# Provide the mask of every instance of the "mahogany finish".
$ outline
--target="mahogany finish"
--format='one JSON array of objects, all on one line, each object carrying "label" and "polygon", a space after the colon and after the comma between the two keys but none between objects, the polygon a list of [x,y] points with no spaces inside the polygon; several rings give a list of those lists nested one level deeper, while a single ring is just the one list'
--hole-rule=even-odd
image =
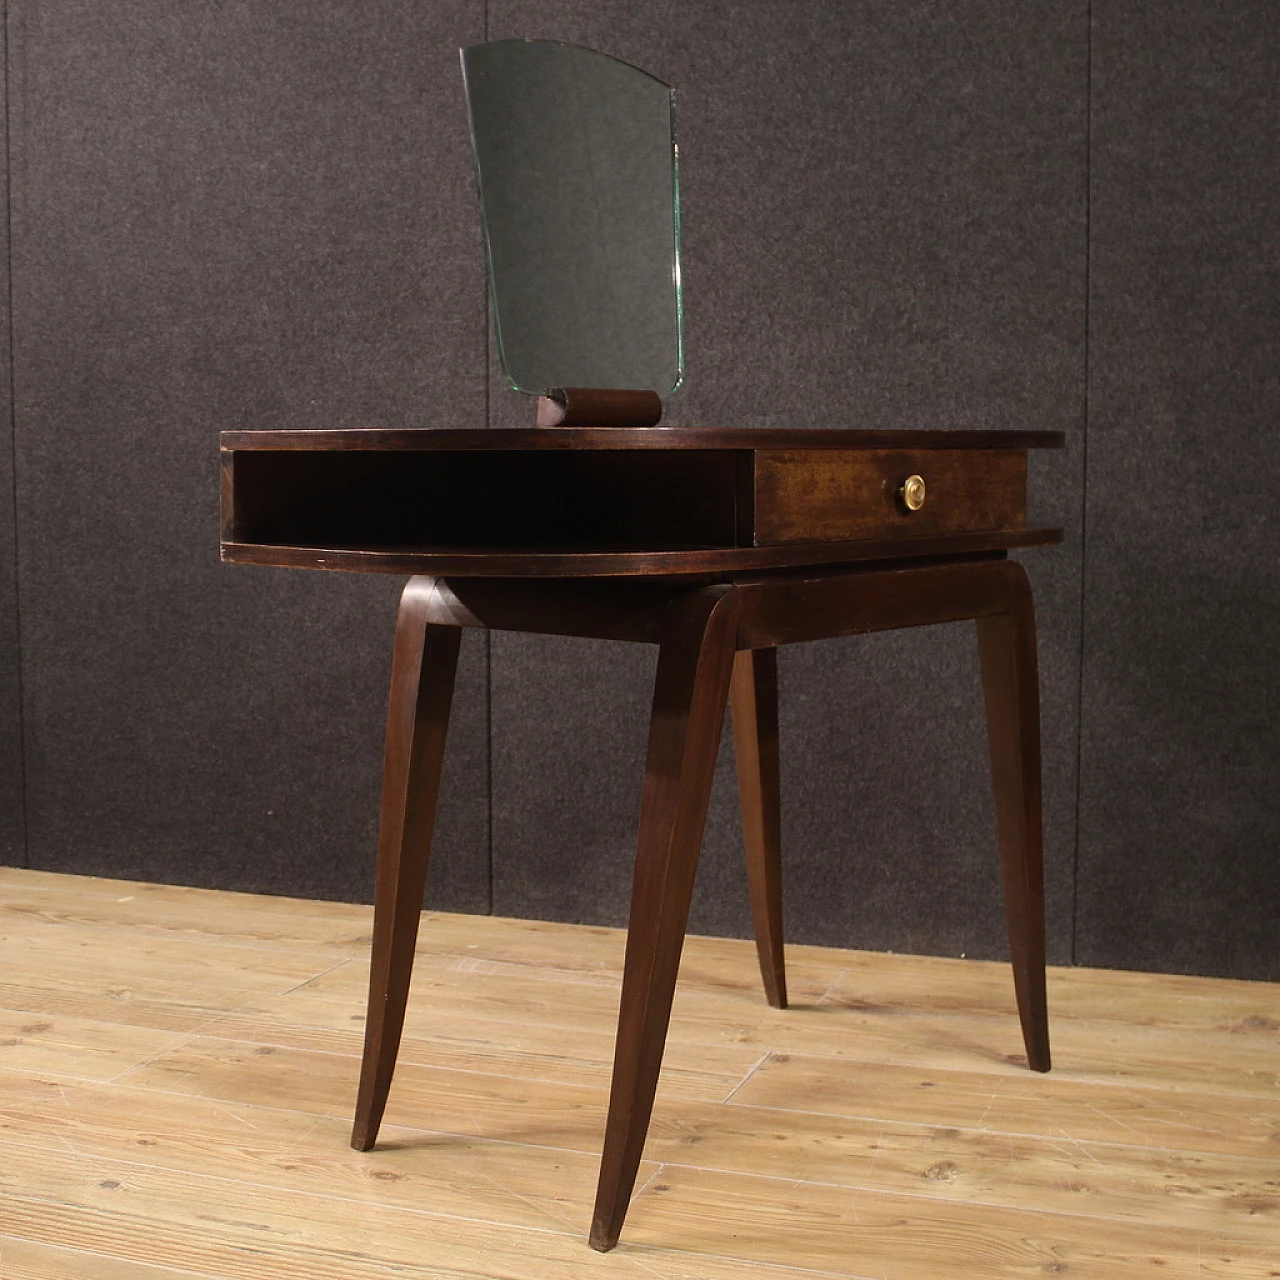
[{"label": "mahogany finish", "polygon": [[737,601],[730,587],[714,586],[691,592],[672,603],[665,615],[654,691],[609,1107],[590,1243],[599,1250],[616,1245],[636,1177],[656,1090],[735,653]]},{"label": "mahogany finish", "polygon": [[736,655],[730,690],[730,707],[753,927],[763,983],[768,1003],[775,1008],[787,1008],[783,945],[780,812],[780,768],[776,648],[740,650]]},{"label": "mahogany finish", "polygon": [[536,420],[537,427],[570,427],[579,426],[647,428],[658,425],[663,413],[661,397],[654,391],[593,388],[558,388],[538,398]]},{"label": "mahogany finish", "polygon": [[[1060,445],[1050,433],[914,433],[565,428],[538,432],[268,432],[223,434],[223,558],[242,562],[417,573],[405,588],[397,621],[386,744],[369,1013],[352,1145],[367,1151],[375,1142],[394,1069],[408,994],[442,766],[460,628],[470,626],[654,643],[659,646],[611,1092],[590,1243],[603,1251],[617,1244],[652,1112],[724,713],[731,707],[754,925],[766,997],[778,1008],[786,1005],[782,915],[776,647],[782,644],[966,619],[977,622],[1004,893],[1018,1009],[1030,1067],[1049,1070],[1035,624],[1029,583],[1007,549],[1058,540],[1061,531],[1025,527],[1026,448]],[[935,479],[921,512],[895,506],[897,488],[912,473]]]},{"label": "mahogany finish", "polygon": [[395,574],[441,573],[454,577],[542,578],[701,577],[753,571],[935,557],[949,553],[966,554],[997,552],[1054,544],[1062,540],[1061,529],[1030,528],[926,537],[887,537],[849,542],[799,543],[725,549],[634,550],[586,550],[579,548],[521,550],[512,545],[490,549],[462,549],[436,546],[381,549],[227,541],[222,544],[221,560],[228,563]]},{"label": "mahogany finish", "polygon": [[[1026,448],[1060,445],[1060,435],[983,433],[561,428],[538,431],[225,432],[222,441],[222,558],[229,562],[410,574],[545,577],[692,575],[1010,549],[1056,541],[1059,531],[1025,527]],[[914,472],[924,475],[930,492],[921,510],[909,513],[897,502],[896,491]]]},{"label": "mahogany finish", "polygon": [[[754,483],[755,537],[758,544],[920,535],[1021,527],[1025,522],[1026,452],[1018,450],[833,450],[769,449],[757,454]],[[906,508],[898,492],[907,478],[918,473],[926,483],[926,498],[919,510]]]},{"label": "mahogany finish", "polygon": [[544,452],[598,450],[735,450],[815,448],[820,449],[997,449],[1062,448],[1065,439],[1062,432],[768,428],[702,428],[663,426],[647,428],[595,427],[548,429],[530,428],[490,429],[380,429],[231,430],[220,433],[220,447],[227,451],[371,451],[386,452],[515,451]]},{"label": "mahogany finish", "polygon": [[435,585],[430,579],[414,578],[406,585],[401,600],[395,632],[385,745],[369,998],[362,1066],[352,1144],[359,1151],[373,1147],[383,1113],[401,1037],[426,880],[461,634],[457,628],[431,625],[428,619]]},{"label": "mahogany finish", "polygon": [[1016,995],[1029,1064],[1035,1071],[1048,1072],[1051,1066],[1045,981],[1046,946],[1044,904],[1043,842],[1038,664],[1033,601],[1029,582],[1020,565],[1008,564],[1008,610],[988,613],[976,619],[1007,922]]}]

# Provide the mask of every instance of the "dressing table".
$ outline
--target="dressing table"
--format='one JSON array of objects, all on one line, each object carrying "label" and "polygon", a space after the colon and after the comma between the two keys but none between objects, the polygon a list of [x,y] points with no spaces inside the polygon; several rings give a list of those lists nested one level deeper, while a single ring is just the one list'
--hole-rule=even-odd
[{"label": "dressing table", "polygon": [[[1059,541],[1062,531],[1027,524],[1026,485],[1029,451],[1062,446],[1059,433],[706,428],[635,425],[682,377],[674,155],[667,86],[603,55],[547,42],[504,41],[464,51],[501,359],[513,387],[540,393],[567,386],[587,389],[542,396],[538,417],[561,425],[513,429],[234,431],[222,434],[222,559],[228,563],[408,575],[396,625],[385,751],[370,997],[353,1146],[373,1146],[394,1071],[422,906],[461,628],[480,627],[654,644],[658,650],[613,1074],[590,1244],[603,1251],[617,1243],[641,1158],[658,1079],[725,706],[731,708],[756,944],[768,1001],[786,1007],[780,863],[776,651],[783,644],[972,618],[977,629],[1016,1002],[1030,1068],[1048,1071],[1037,660],[1032,595],[1025,572],[1007,553]],[[574,159],[581,149],[620,160],[612,180]],[[595,210],[573,259],[562,225]],[[523,278],[535,260],[549,267],[531,292]],[[567,307],[571,332],[550,332]],[[579,112],[594,94],[610,106]],[[617,298],[639,298],[619,317]]]}]

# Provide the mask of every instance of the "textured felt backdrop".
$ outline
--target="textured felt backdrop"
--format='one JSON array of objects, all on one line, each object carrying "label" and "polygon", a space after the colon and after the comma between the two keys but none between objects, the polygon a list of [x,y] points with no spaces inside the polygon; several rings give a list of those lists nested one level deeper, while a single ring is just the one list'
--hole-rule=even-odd
[{"label": "textured felt backdrop", "polygon": [[[16,529],[13,500],[13,431],[10,366],[6,354],[9,349],[9,306],[0,307],[0,861],[10,865],[25,865],[26,855],[24,823],[20,669],[16,583]],[[0,261],[0,297],[8,298],[8,226],[3,230],[5,251]],[[0,177],[8,190],[7,154]],[[5,33],[0,29],[0,49],[5,48]]]},{"label": "textured felt backdrop", "polygon": [[[555,5],[490,2],[491,35],[554,34],[630,58],[677,86],[686,282],[687,386],[670,401],[668,420],[691,425],[902,427],[1044,427],[1071,433],[1072,450],[1035,459],[1037,514],[1074,530],[1066,548],[1027,558],[1038,590],[1043,633],[1050,920],[1054,956],[1070,958],[1077,687],[1079,436],[1083,410],[1086,32],[1083,3],[1007,6],[684,5],[667,20],[625,3]],[[787,912],[791,936],[832,943],[998,956],[1005,949],[973,628],[963,625],[786,649],[780,659]],[[493,641],[494,910],[617,922],[624,918],[653,653],[585,642],[502,636]],[[743,933],[749,928],[728,749],[723,751],[694,906],[692,928]],[[521,422],[529,410],[495,389],[495,422]]]},{"label": "textured felt backdrop", "polygon": [[[1137,0],[959,4],[520,2],[207,4],[192,0],[8,0],[16,514],[8,508],[8,435],[0,458],[0,856],[34,866],[323,896],[369,896],[394,581],[218,566],[216,555],[216,432],[225,426],[524,425],[531,413],[493,374],[456,47],[487,36],[556,36],[618,53],[677,85],[682,156],[689,384],[670,404],[669,421],[691,424],[1064,429],[1069,449],[1034,459],[1033,514],[1069,530],[1063,548],[1027,555],[1040,609],[1050,930],[1054,959],[1278,978],[1275,784],[1274,430],[1277,388],[1274,112],[1278,13],[1271,0],[1186,5],[1156,21]],[[788,649],[781,657],[784,818],[791,937],[856,945],[995,956],[1004,952],[973,635],[962,625]],[[430,900],[457,909],[619,922],[624,910],[653,652],[627,646],[501,635],[465,643]],[[730,764],[721,760],[693,926],[740,933],[747,927]],[[21,593],[24,754],[18,753],[14,541]],[[16,788],[26,768],[26,844]]]},{"label": "textured felt backdrop", "polygon": [[1280,977],[1280,547],[1276,519],[1280,506],[1280,157],[1275,142],[1280,109],[1280,7],[1269,3],[1162,6],[1112,0],[1095,6],[1088,527],[1078,949],[1086,963]]},{"label": "textured felt backdrop", "polygon": [[[11,4],[14,290],[18,483],[30,862],[32,866],[341,897],[370,892],[381,730],[397,584],[389,579],[225,569],[217,560],[217,436],[220,427],[484,423],[486,338],[480,246],[457,83],[456,46],[482,34],[474,5],[279,1],[266,6],[125,0],[124,4]],[[457,906],[488,908],[483,645],[465,664],[437,882]]]}]

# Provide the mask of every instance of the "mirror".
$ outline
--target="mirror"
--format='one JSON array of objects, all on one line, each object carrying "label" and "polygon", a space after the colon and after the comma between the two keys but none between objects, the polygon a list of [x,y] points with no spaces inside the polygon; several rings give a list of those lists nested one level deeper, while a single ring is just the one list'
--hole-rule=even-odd
[{"label": "mirror", "polygon": [[633,389],[668,394],[680,386],[682,363],[677,174],[672,89],[642,70],[596,51],[553,41],[504,40],[466,47],[462,60],[500,365],[510,386],[533,395],[564,387]]}]

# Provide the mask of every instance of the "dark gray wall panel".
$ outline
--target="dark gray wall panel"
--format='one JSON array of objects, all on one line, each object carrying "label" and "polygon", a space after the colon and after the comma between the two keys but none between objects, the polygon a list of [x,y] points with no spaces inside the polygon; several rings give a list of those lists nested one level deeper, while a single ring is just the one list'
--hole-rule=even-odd
[{"label": "dark gray wall panel", "polygon": [[[13,448],[11,382],[9,359],[9,313],[8,228],[0,228],[0,348],[0,864],[25,865],[26,853],[23,809],[20,660],[16,576],[16,532],[13,499]],[[0,197],[7,198],[9,178],[7,155],[0,155]],[[4,54],[5,32],[0,28],[0,88],[7,73],[7,58]]]},{"label": "dark gray wall panel", "polygon": [[[10,450],[7,366],[0,383],[0,861],[23,862],[22,710],[32,865],[298,893],[368,896],[394,582],[216,565],[216,430],[229,426],[451,424],[526,424],[533,411],[486,372],[481,255],[455,48],[489,34],[564,37],[620,54],[679,88],[688,316],[688,384],[667,415],[685,424],[1044,427],[1069,431],[1069,450],[1033,465],[1035,515],[1069,527],[1066,547],[1027,555],[1040,611],[1052,954],[1091,963],[1277,978],[1277,945],[1275,448],[1268,443],[1278,411],[1274,133],[1280,12],[1266,0],[1167,7],[1094,0],[1087,645],[1083,741],[1076,742],[1084,445],[1086,3],[907,7],[884,0],[792,6],[499,0],[487,5],[230,4],[10,0],[16,437]],[[788,649],[782,656],[784,809],[791,937],[982,955],[1003,952],[973,637],[965,626]],[[625,911],[654,653],[640,648],[498,635],[493,638],[495,907],[507,913],[620,922]],[[486,644],[466,638],[430,900],[463,909],[488,909]],[[739,934],[748,928],[731,764],[722,751],[692,927]],[[1079,903],[1073,901],[1077,748],[1081,749]]]},{"label": "dark gray wall panel", "polygon": [[1277,770],[1280,562],[1276,553],[1277,423],[1280,417],[1280,242],[1276,234],[1280,189],[1275,143],[1280,77],[1280,11],[1268,0],[1153,8],[1132,0],[1095,0],[1090,439],[1080,882],[1079,958],[1083,963],[1280,979]]},{"label": "dark gray wall panel", "polygon": [[[676,85],[686,259],[688,384],[670,403],[668,421],[696,425],[1061,428],[1073,433],[1069,453],[1036,460],[1035,503],[1043,520],[1072,528],[1069,546],[1031,556],[1042,622],[1053,954],[1069,958],[1075,786],[1081,418],[1083,409],[1086,32],[1084,3],[937,7],[866,3],[641,6],[497,1],[489,6],[491,36],[549,36],[587,44],[633,61]],[[944,628],[784,652],[782,666],[784,785],[791,937],[852,944],[1000,955],[1003,945],[975,650],[970,628]],[[616,921],[625,910],[653,656],[620,647],[507,637],[494,642],[493,704],[495,909],[503,912]],[[713,933],[747,929],[730,766],[722,757],[692,926]],[[528,421],[529,404],[496,390],[492,421],[505,425]]]},{"label": "dark gray wall panel", "polygon": [[499,914],[611,924],[625,923],[645,748],[649,689],[656,665],[656,651],[649,646],[495,633],[492,640],[493,769],[494,911]]},{"label": "dark gray wall panel", "polygon": [[[480,36],[476,6],[282,2],[272,5],[14,0],[11,13],[18,484],[31,854],[34,866],[323,896],[368,896],[395,581],[218,566],[216,431],[229,427],[482,424],[485,393],[483,279],[455,48]],[[483,648],[472,647],[466,659],[434,900],[441,906],[488,907]]]}]

